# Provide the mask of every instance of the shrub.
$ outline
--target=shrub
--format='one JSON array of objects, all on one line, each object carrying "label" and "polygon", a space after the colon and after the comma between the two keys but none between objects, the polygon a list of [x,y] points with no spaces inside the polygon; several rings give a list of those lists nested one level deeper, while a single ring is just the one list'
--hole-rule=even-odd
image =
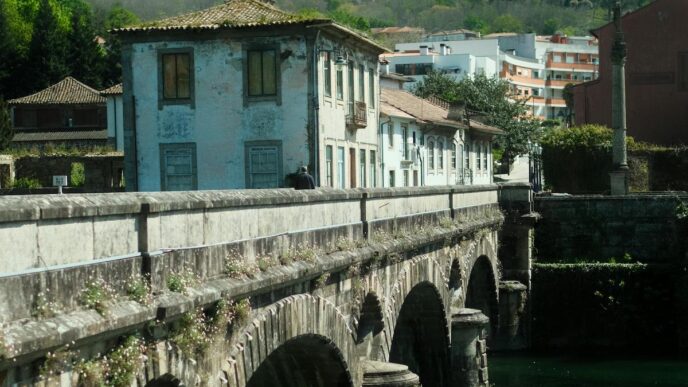
[{"label": "shrub", "polygon": [[84,164],[79,162],[71,163],[70,180],[70,185],[73,187],[80,187],[84,185],[85,181],[85,171]]},{"label": "shrub", "polygon": [[11,187],[15,188],[32,189],[41,188],[42,186],[40,182],[37,178],[33,178],[24,177],[16,179],[13,183]]}]

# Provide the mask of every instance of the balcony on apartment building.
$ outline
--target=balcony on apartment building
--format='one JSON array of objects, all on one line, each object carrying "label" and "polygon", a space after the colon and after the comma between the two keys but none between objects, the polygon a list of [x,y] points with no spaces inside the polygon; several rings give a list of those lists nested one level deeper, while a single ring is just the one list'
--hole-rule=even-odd
[{"label": "balcony on apartment building", "polygon": [[365,102],[355,101],[357,102],[349,102],[349,109],[348,113],[346,117],[346,124],[347,128],[352,129],[359,129],[367,127],[367,107]]},{"label": "balcony on apartment building", "polygon": [[514,83],[530,86],[537,87],[543,87],[545,84],[545,80],[540,78],[536,78],[520,75],[504,70],[500,71],[500,78],[505,79]]}]

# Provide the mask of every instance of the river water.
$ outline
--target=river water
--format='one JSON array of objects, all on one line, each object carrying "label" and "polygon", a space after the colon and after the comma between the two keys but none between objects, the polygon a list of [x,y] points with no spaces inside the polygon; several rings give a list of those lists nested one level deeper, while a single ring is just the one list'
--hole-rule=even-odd
[{"label": "river water", "polygon": [[667,387],[688,387],[688,360],[659,359],[655,358],[637,358],[629,359],[608,357],[554,356],[518,354],[491,354],[488,360],[490,383],[496,387],[632,387],[662,386]]}]

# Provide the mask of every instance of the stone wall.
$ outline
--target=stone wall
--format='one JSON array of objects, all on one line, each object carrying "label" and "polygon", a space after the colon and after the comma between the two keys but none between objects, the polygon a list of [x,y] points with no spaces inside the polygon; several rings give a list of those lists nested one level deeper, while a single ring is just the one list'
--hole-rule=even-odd
[{"label": "stone wall", "polygon": [[688,196],[684,193],[677,194],[633,195],[622,197],[596,196],[535,197],[535,209],[542,217],[536,228],[535,244],[537,260],[541,262],[553,261],[592,260],[608,261],[611,257],[621,261],[627,253],[634,260],[645,262],[672,262],[684,256],[686,249],[686,240],[684,231],[677,217],[677,206],[681,200],[688,201]]}]

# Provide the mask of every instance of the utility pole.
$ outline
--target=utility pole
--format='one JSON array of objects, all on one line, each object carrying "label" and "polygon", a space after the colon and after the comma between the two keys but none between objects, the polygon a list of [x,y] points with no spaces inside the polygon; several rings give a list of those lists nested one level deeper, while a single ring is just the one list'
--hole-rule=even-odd
[{"label": "utility pole", "polygon": [[611,52],[612,66],[612,127],[614,132],[613,139],[613,170],[610,174],[611,190],[611,195],[627,195],[629,190],[628,187],[628,174],[629,170],[627,162],[626,131],[626,104],[625,81],[625,66],[627,54],[627,50],[621,23],[621,2],[617,0],[613,10],[615,29],[615,37]]}]

